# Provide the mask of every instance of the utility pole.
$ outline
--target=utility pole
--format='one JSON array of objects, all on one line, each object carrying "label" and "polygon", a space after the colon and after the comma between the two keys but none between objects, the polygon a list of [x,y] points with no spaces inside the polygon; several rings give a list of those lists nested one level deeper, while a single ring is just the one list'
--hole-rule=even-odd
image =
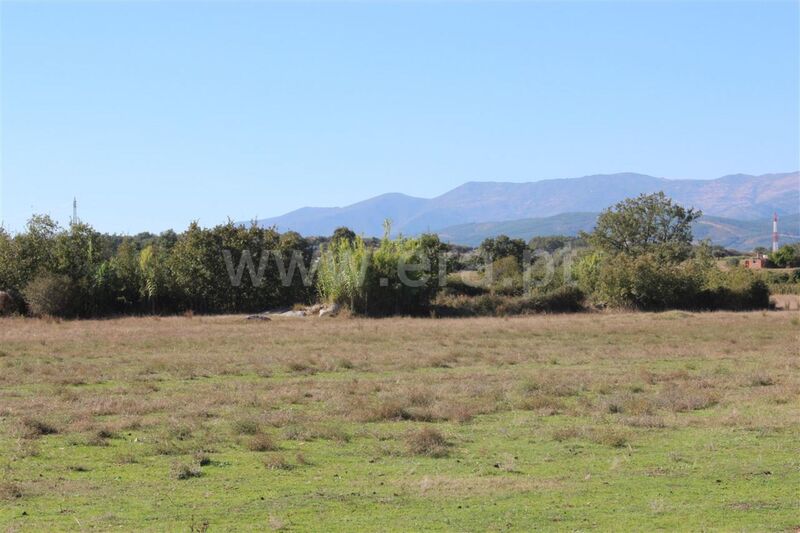
[{"label": "utility pole", "polygon": [[74,197],[73,202],[73,213],[71,221],[71,225],[76,225],[80,223],[77,212],[77,201],[76,197]]},{"label": "utility pole", "polygon": [[778,231],[778,217],[775,211],[773,218],[772,246],[772,252],[774,253],[778,251],[778,238],[779,240]]}]

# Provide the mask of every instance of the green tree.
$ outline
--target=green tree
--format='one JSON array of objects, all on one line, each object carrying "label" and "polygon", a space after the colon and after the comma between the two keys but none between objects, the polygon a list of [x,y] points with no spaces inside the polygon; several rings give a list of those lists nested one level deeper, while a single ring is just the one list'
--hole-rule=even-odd
[{"label": "green tree", "polygon": [[73,291],[69,309],[66,314],[72,316],[90,316],[110,312],[109,294],[114,292],[108,285],[111,281],[111,274],[105,270],[111,267],[105,264],[110,258],[110,250],[105,246],[108,242],[88,224],[71,224],[68,230],[57,233],[55,237],[52,262],[45,266],[50,272],[70,278]]},{"label": "green tree", "polygon": [[794,266],[799,262],[798,253],[794,246],[788,245],[784,245],[775,252],[768,256],[770,261],[777,267],[784,268]]},{"label": "green tree", "polygon": [[108,263],[111,273],[111,282],[115,307],[119,307],[123,310],[138,306],[141,297],[142,273],[140,268],[139,253],[134,240],[127,238],[122,242],[113,258]]},{"label": "green tree", "polygon": [[662,191],[625,200],[602,212],[593,231],[589,234],[583,234],[590,244],[612,256],[623,254],[633,256],[644,254],[655,254],[660,262],[664,260],[675,262],[685,260],[691,254],[692,233],[691,224],[701,216],[701,212],[692,208],[688,209],[674,203]]},{"label": "green tree", "polygon": [[500,235],[495,238],[488,238],[483,241],[479,248],[480,252],[486,257],[486,261],[491,262],[508,257],[513,257],[520,266],[523,261],[524,253],[527,247],[525,241],[521,239],[513,239],[505,235]]},{"label": "green tree", "polygon": [[350,242],[354,242],[356,236],[355,232],[347,227],[342,226],[335,229],[331,239],[333,241],[344,239]]},{"label": "green tree", "polygon": [[4,228],[0,227],[0,291],[6,291],[18,294],[23,285],[20,281],[19,262],[17,242],[6,232]]},{"label": "green tree", "polygon": [[60,230],[58,224],[47,215],[34,215],[29,220],[26,227],[26,231],[14,237],[16,251],[15,262],[16,275],[20,289],[32,280],[37,272],[52,269],[54,265],[54,259],[55,239]]}]

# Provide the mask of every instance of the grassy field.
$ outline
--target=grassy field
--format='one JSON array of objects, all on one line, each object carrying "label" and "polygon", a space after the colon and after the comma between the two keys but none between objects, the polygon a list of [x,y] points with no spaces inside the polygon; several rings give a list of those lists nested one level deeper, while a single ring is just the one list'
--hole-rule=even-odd
[{"label": "grassy field", "polygon": [[259,322],[236,317],[133,318],[91,321],[0,319],[0,529],[282,530],[693,530],[794,531],[800,528],[800,321],[796,312],[668,314],[588,314],[501,319],[288,319]]}]

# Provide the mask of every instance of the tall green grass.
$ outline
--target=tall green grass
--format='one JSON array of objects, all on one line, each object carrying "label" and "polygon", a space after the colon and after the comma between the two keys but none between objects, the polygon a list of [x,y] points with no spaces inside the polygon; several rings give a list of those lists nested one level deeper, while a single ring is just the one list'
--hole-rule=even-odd
[{"label": "tall green grass", "polygon": [[343,239],[333,240],[329,245],[323,248],[317,272],[317,289],[322,301],[332,304],[334,303],[354,308],[358,300],[363,297],[365,277],[370,257],[370,253],[361,237],[357,237],[353,240]]}]

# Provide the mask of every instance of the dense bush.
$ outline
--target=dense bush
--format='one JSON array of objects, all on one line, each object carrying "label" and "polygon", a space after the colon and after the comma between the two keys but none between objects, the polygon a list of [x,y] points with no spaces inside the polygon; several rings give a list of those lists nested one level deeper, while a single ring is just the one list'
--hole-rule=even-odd
[{"label": "dense bush", "polygon": [[497,294],[487,294],[471,297],[463,295],[453,295],[441,294],[434,303],[433,309],[436,316],[448,317],[469,316],[503,316],[542,313],[576,312],[584,309],[584,294],[575,286],[564,286],[544,293],[525,296],[505,296]]},{"label": "dense bush", "polygon": [[71,279],[67,276],[49,273],[42,273],[33,279],[23,290],[23,294],[28,306],[30,313],[36,316],[73,316],[77,314],[76,299],[77,295]]},{"label": "dense bush", "polygon": [[490,292],[490,288],[485,284],[485,280],[479,276],[477,272],[471,271],[451,274],[447,276],[445,286],[440,289],[441,294],[449,296],[481,296]]},{"label": "dense bush", "polygon": [[800,294],[800,269],[796,269],[791,271],[782,271],[778,272],[762,271],[759,273],[767,284],[771,294]]},{"label": "dense bush", "polygon": [[523,288],[523,273],[519,262],[517,258],[512,256],[506,256],[492,262],[485,272],[490,289],[495,294],[511,296],[521,295]]},{"label": "dense bush", "polygon": [[800,244],[793,245],[785,245],[773,253],[769,254],[769,260],[777,267],[782,268],[795,267],[800,266]]},{"label": "dense bush", "polygon": [[705,310],[724,309],[736,310],[765,308],[769,307],[769,287],[758,274],[750,270],[738,267],[724,272],[704,258],[695,258],[678,263],[666,262],[655,256],[647,254],[634,257],[619,255],[612,258],[596,252],[582,257],[575,269],[579,285],[590,297],[593,304],[603,307],[617,307],[646,310],[685,309]]},{"label": "dense bush", "polygon": [[710,269],[705,272],[704,285],[694,306],[704,309],[715,309],[738,310],[761,309],[769,307],[770,290],[766,282],[759,276],[751,270],[742,268],[738,268],[725,272],[715,269]]},{"label": "dense bush", "polygon": [[[695,276],[693,271],[684,264],[678,264],[660,261],[656,257],[647,254],[638,256],[617,255],[612,259],[602,255],[596,273],[596,278],[591,291],[594,300],[601,305],[616,307],[627,307],[641,309],[659,309],[684,307],[700,289],[701,280]],[[590,283],[583,281],[583,285],[590,288]]]}]

